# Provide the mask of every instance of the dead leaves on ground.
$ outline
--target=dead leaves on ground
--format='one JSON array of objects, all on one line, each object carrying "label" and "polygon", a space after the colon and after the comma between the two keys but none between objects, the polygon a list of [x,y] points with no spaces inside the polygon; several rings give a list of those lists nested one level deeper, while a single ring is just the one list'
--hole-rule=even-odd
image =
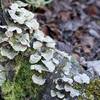
[{"label": "dead leaves on ground", "polygon": [[[45,9],[43,13],[41,13],[42,18],[39,18],[39,21],[43,23],[45,23],[45,25],[41,24],[42,25],[42,29],[46,35],[50,35],[52,37],[57,40],[60,48],[63,48],[64,51],[69,52],[65,50],[71,47],[72,53],[76,53],[76,50],[79,55],[80,56],[84,56],[87,60],[87,56],[90,60],[92,55],[95,55],[95,47],[96,49],[96,50],[100,48],[96,48],[96,45],[95,45],[100,37],[100,28],[98,23],[99,23],[100,18],[99,9],[100,11],[99,2],[100,1],[96,0],[83,1],[75,0],[55,0],[48,6],[43,9]],[[44,18],[45,20],[42,19]]]}]

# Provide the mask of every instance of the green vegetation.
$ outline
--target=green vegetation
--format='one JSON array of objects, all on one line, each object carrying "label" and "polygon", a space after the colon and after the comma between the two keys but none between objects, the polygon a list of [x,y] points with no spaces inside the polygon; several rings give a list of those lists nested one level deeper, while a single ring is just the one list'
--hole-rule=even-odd
[{"label": "green vegetation", "polygon": [[30,4],[34,7],[40,7],[50,3],[52,0],[23,0]]},{"label": "green vegetation", "polygon": [[40,91],[41,92],[43,87],[41,88],[40,86],[36,85],[33,83],[31,78],[33,74],[33,73],[30,69],[30,65],[26,59],[23,59],[19,57],[17,57],[16,61],[15,59],[16,65],[16,73],[12,82],[8,80],[3,84],[2,89],[2,90],[4,97],[5,100],[24,100],[28,98],[28,100],[39,100],[40,95]]},{"label": "green vegetation", "polygon": [[89,85],[88,84],[86,88],[86,92],[87,96],[91,99],[89,100],[94,100],[95,97],[96,100],[100,100],[100,79],[96,79],[92,81],[91,81]]},{"label": "green vegetation", "polygon": [[100,79],[99,78],[95,78],[97,79],[91,81],[88,85],[84,84],[85,85],[78,84],[74,84],[74,88],[80,90],[83,94],[84,92],[86,96],[80,96],[79,95],[78,100],[85,100],[83,99],[90,100],[94,100],[95,97],[95,100],[100,100]]}]

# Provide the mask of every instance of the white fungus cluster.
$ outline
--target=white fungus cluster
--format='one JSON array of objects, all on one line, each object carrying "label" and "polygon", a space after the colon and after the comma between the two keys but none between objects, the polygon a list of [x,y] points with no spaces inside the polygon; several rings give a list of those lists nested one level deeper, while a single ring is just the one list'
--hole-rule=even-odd
[{"label": "white fungus cluster", "polygon": [[[71,97],[76,97],[80,95],[81,95],[81,93],[80,91],[73,88],[73,86],[75,82],[81,84],[89,84],[90,80],[89,76],[85,73],[84,74],[84,70],[78,65],[77,66],[73,63],[73,59],[72,56],[69,55],[63,51],[60,51],[56,49],[55,44],[56,46],[56,41],[51,38],[50,36],[46,36],[39,28],[39,24],[35,18],[34,17],[34,13],[31,12],[24,8],[27,4],[20,1],[16,1],[16,2],[12,4],[8,10],[8,12],[11,18],[14,22],[15,23],[14,25],[4,26],[0,26],[1,28],[5,28],[6,30],[5,34],[2,34],[0,38],[0,43],[7,43],[7,46],[3,46],[0,48],[1,54],[1,55],[10,59],[14,59],[15,56],[18,55],[19,51],[23,52],[29,48],[30,48],[30,44],[32,41],[32,49],[34,49],[33,53],[30,56],[29,62],[31,63],[31,70],[34,70],[38,72],[40,74],[38,75],[34,74],[32,77],[33,82],[36,84],[40,85],[44,85],[46,82],[46,78],[41,76],[41,73],[44,72],[48,74],[49,73],[53,74],[55,76],[52,78],[54,86],[52,90],[51,88],[51,96],[53,97],[57,97],[64,100],[67,100],[65,99],[68,94],[69,93]],[[27,33],[25,29],[29,29],[30,31],[28,32]],[[64,93],[60,93],[63,89]],[[21,26],[19,25],[23,25],[23,27]],[[60,85],[59,83],[60,80]]]}]

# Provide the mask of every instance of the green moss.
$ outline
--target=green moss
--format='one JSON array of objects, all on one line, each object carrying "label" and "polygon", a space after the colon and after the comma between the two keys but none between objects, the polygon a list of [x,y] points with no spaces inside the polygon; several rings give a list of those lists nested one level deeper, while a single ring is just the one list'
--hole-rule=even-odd
[{"label": "green moss", "polygon": [[32,78],[31,78],[33,74],[33,71],[30,70],[30,64],[29,64],[27,59],[24,59],[20,57],[17,57],[15,60],[15,65],[16,73],[14,77],[13,82],[12,82],[8,80],[4,83],[2,87],[2,91],[4,95],[4,99],[7,100],[27,100],[25,99],[32,100],[41,100],[39,99],[41,95],[40,93],[43,89],[44,88],[37,85],[32,82]]},{"label": "green moss", "polygon": [[89,100],[94,100],[95,97],[96,100],[100,100],[100,79],[96,79],[92,81],[91,81],[89,85],[87,85],[86,89],[85,93],[86,91],[86,95],[91,99]]},{"label": "green moss", "polygon": [[78,100],[85,100],[83,99],[88,100],[94,100],[95,97],[95,100],[100,100],[100,79],[98,78],[94,80],[93,80],[88,84],[80,84],[76,83],[73,85],[73,89],[74,88],[78,90],[83,94],[84,93],[87,95],[85,96],[80,95],[78,98]]},{"label": "green moss", "polygon": [[19,84],[8,81],[6,81],[3,85],[2,90],[4,95],[4,99],[7,100],[22,100],[23,90]]}]

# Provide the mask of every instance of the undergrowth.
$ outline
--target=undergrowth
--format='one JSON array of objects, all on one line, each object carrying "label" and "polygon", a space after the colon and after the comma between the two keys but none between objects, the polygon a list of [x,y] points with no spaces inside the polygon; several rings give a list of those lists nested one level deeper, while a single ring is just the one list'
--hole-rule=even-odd
[{"label": "undergrowth", "polygon": [[4,97],[5,100],[27,100],[25,99],[32,100],[41,100],[39,99],[41,95],[40,92],[41,92],[43,87],[41,88],[40,86],[33,84],[31,77],[32,77],[33,73],[30,69],[30,65],[28,61],[27,60],[23,58],[23,60],[21,57],[17,57],[16,61],[15,59],[16,65],[16,73],[12,82],[9,80],[8,80],[3,84],[2,89],[2,90]]}]

